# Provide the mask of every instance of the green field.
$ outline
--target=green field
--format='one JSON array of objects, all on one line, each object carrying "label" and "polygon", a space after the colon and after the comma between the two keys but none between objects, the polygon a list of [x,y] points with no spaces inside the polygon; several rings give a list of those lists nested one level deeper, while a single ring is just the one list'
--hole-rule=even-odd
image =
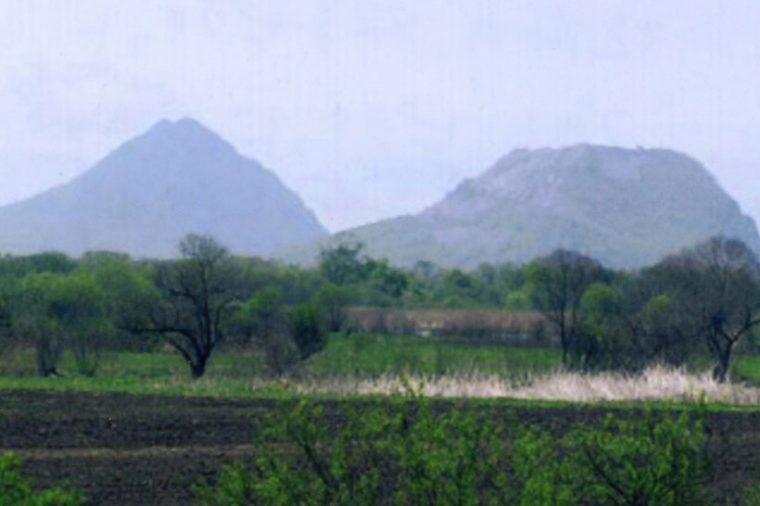
[{"label": "green field", "polygon": [[359,334],[346,336],[338,334],[332,336],[326,349],[309,360],[305,366],[309,371],[321,375],[375,376],[385,374],[407,374],[432,375],[455,374],[484,374],[514,377],[532,373],[554,370],[560,366],[560,351],[552,348],[522,347],[489,344],[483,345],[452,341],[440,341],[433,338],[416,336],[372,335]]},{"label": "green field", "polygon": [[[176,395],[246,396],[256,393],[262,395],[279,393],[272,386],[260,387],[263,372],[260,357],[254,352],[220,351],[212,357],[207,374],[201,379],[191,381],[186,365],[178,354],[170,352],[139,353],[121,352],[104,353],[95,377],[77,375],[72,356],[65,354],[60,366],[61,376],[44,378],[36,376],[33,350],[19,348],[0,357],[0,388],[33,388],[71,391],[149,393]],[[408,374],[427,375],[479,373],[513,377],[556,369],[559,365],[559,351],[552,349],[489,345],[476,345],[453,342],[438,342],[433,339],[413,336],[351,335],[333,334],[326,348],[292,371],[299,376],[338,377],[373,377],[385,374]]]},{"label": "green field", "polygon": [[[62,376],[42,378],[36,375],[33,350],[17,349],[0,355],[0,389],[36,389],[91,392],[120,392],[136,394],[188,395],[222,397],[291,396],[286,386],[277,382],[267,381],[260,356],[252,351],[219,351],[212,358],[206,375],[198,380],[190,379],[187,366],[179,355],[169,351],[148,353],[116,352],[104,353],[95,377],[89,377],[77,374],[73,358],[65,354],[59,368]],[[385,375],[418,376],[467,376],[490,375],[513,379],[520,379],[557,370],[561,363],[559,350],[552,348],[524,347],[490,344],[475,344],[452,340],[439,340],[427,337],[356,334],[352,335],[333,334],[326,348],[293,369],[292,376],[307,381],[311,378],[334,379],[376,378]],[[737,358],[734,370],[734,378],[753,386],[760,385],[760,357],[745,355]]]}]

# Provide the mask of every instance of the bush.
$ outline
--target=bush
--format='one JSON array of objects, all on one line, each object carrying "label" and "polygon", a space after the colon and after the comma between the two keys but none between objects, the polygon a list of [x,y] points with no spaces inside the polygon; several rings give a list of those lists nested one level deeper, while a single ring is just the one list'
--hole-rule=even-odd
[{"label": "bush", "polygon": [[745,487],[741,492],[741,506],[760,506],[760,482],[756,482]]},{"label": "bush", "polygon": [[705,503],[703,485],[707,469],[704,431],[701,422],[691,422],[686,414],[656,422],[648,412],[642,419],[618,419],[608,415],[600,428],[578,427],[562,438],[556,439],[541,430],[528,429],[516,440],[514,460],[516,478],[522,489],[521,505],[535,505],[607,504],[636,506],[645,505],[696,505]]},{"label": "bush", "polygon": [[288,313],[291,335],[302,360],[320,351],[326,346],[327,340],[327,332],[324,323],[321,307],[316,302],[308,302],[291,307]]},{"label": "bush", "polygon": [[204,484],[195,488],[202,506],[265,505],[388,505],[464,505],[514,504],[526,506],[557,505],[696,505],[704,503],[703,484],[706,474],[705,436],[701,423],[690,421],[687,415],[656,420],[647,412],[643,417],[620,419],[609,416],[598,427],[577,427],[560,438],[534,427],[517,429],[512,440],[494,422],[496,413],[487,409],[457,408],[434,410],[429,401],[413,397],[407,400],[342,405],[340,414],[327,415],[320,406],[302,402],[286,413],[274,413],[256,446],[255,457],[250,466],[240,465],[224,468],[216,485]]},{"label": "bush", "polygon": [[32,484],[21,477],[19,470],[20,464],[17,458],[13,453],[8,452],[0,456],[0,506],[78,506],[84,504],[83,497],[78,492],[68,489],[55,487],[38,491],[34,491]]},{"label": "bush", "polygon": [[335,419],[330,419],[320,407],[302,402],[285,416],[277,415],[262,444],[257,445],[256,456],[251,469],[239,466],[225,467],[216,486],[205,484],[196,488],[202,506],[260,505],[370,505],[398,504],[407,505],[503,504],[509,482],[505,464],[506,441],[492,423],[469,410],[457,410],[437,416],[426,401],[412,401],[398,404],[350,407],[340,430],[334,430]]}]

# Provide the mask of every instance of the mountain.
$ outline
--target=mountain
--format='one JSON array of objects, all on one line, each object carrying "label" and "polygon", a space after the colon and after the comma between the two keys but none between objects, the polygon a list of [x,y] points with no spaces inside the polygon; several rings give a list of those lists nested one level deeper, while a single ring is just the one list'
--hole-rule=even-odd
[{"label": "mountain", "polygon": [[253,160],[242,156],[227,142],[194,120],[182,119],[173,123],[163,119],[143,134],[123,144],[78,178],[29,199],[0,208],[0,252],[23,253],[57,250],[76,255],[88,250],[115,250],[143,257],[165,257],[177,255],[177,243],[187,233],[210,234],[237,254],[267,254],[288,244],[317,239],[327,235],[326,230],[296,194],[283,185],[277,176]]},{"label": "mountain", "polygon": [[[388,258],[393,264],[409,266],[419,260],[427,260],[446,266],[474,267],[480,263],[523,262],[549,253],[558,248],[572,249],[594,257],[611,267],[634,268],[653,263],[665,256],[718,234],[743,240],[755,251],[760,251],[760,239],[753,220],[742,213],[738,206],[701,164],[686,155],[663,149],[627,149],[582,144],[561,149],[516,150],[499,160],[478,178],[466,180],[439,202],[416,215],[404,216],[352,229],[332,237],[328,243],[350,240],[364,242],[368,255]],[[292,261],[312,261],[319,247],[312,244],[289,252],[285,258]]]}]

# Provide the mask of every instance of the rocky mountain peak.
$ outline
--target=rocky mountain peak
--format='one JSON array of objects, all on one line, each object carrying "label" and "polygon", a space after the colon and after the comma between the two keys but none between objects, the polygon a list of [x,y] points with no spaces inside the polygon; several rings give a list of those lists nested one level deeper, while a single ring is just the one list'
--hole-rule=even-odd
[{"label": "rocky mountain peak", "polygon": [[418,214],[360,227],[346,233],[366,244],[369,254],[386,257],[397,264],[411,265],[418,260],[429,260],[443,265],[473,267],[481,263],[525,262],[559,248],[570,249],[593,257],[612,267],[635,268],[656,262],[664,256],[718,235],[740,239],[756,251],[760,251],[760,239],[754,221],[742,213],[738,205],[719,185],[705,167],[689,156],[666,149],[633,149],[585,144],[560,148],[520,149],[507,154],[477,178],[464,181],[442,200]]}]

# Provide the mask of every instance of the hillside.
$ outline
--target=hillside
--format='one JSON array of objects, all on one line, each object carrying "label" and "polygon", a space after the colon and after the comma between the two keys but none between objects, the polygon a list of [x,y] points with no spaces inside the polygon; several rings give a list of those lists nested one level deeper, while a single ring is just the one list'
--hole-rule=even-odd
[{"label": "hillside", "polygon": [[[655,262],[663,256],[719,234],[744,240],[756,251],[760,251],[760,240],[753,220],[742,213],[738,206],[701,164],[686,155],[663,149],[627,149],[583,144],[561,149],[517,150],[499,160],[479,177],[464,181],[442,200],[418,214],[395,218],[352,229],[335,235],[321,245],[348,240],[364,242],[370,255],[388,258],[392,263],[408,266],[419,260],[427,260],[446,266],[474,267],[483,262],[523,262],[561,248],[577,250],[600,260],[611,267],[634,268]],[[313,243],[283,254],[288,261],[312,262],[320,246]]]},{"label": "hillside", "polygon": [[145,133],[123,144],[78,178],[27,200],[0,208],[0,252],[27,253],[49,250],[58,250],[74,255],[90,250],[116,250],[143,257],[165,257],[175,255],[178,241],[187,233],[209,233],[238,254],[267,254],[288,244],[317,239],[328,233],[296,194],[284,186],[277,176],[254,160],[241,156],[230,144],[192,119],[183,119],[175,122],[162,120]]}]

